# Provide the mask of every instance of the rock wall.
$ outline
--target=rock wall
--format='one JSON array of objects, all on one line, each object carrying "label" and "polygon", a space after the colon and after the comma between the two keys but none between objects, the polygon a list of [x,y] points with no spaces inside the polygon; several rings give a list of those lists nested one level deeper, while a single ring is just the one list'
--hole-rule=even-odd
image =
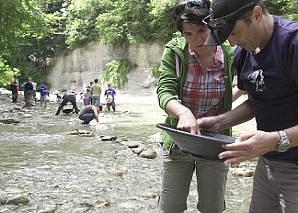
[{"label": "rock wall", "polygon": [[[163,47],[155,43],[150,44],[132,45],[128,47],[116,47],[112,45],[106,45],[96,42],[87,44],[86,46],[74,50],[61,53],[54,58],[53,63],[54,63],[48,74],[47,81],[52,90],[58,90],[69,89],[72,85],[78,92],[86,86],[94,79],[100,77],[105,66],[105,64],[115,59],[123,59],[125,58],[138,65],[136,69],[130,72],[128,76],[128,83],[124,86],[123,91],[128,93],[141,92],[145,93],[152,92],[153,87],[152,84],[151,67],[156,64],[159,64],[163,49]],[[103,84],[103,88],[107,85]]]}]

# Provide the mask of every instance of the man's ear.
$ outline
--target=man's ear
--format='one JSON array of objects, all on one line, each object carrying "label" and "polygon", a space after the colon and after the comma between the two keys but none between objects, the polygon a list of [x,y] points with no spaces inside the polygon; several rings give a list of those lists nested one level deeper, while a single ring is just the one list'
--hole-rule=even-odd
[{"label": "man's ear", "polygon": [[263,16],[263,10],[261,6],[258,5],[254,6],[254,7],[252,11],[252,18],[253,18],[258,22],[260,22]]}]

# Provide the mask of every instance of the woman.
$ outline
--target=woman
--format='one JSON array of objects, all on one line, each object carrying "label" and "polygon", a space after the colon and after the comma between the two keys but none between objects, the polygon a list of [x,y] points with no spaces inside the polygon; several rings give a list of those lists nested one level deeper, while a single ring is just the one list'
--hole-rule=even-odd
[{"label": "woman", "polygon": [[[210,8],[210,4],[209,0],[196,0],[181,4],[176,7],[174,17],[177,29],[182,33],[183,37],[175,38],[167,44],[162,57],[160,69],[160,77],[157,92],[160,106],[168,115],[165,123],[175,125],[180,129],[196,134],[201,134],[196,119],[207,116],[220,114],[231,109],[232,101],[232,84],[234,73],[232,62],[234,49],[226,44],[219,46],[203,46],[209,34],[209,28],[203,23],[203,19],[209,15]],[[159,204],[163,212],[178,213],[182,212],[187,209],[187,199],[190,185],[194,171],[196,172],[197,182],[198,199],[197,208],[203,213],[216,213],[224,211],[225,207],[224,195],[228,169],[221,161],[213,161],[194,156],[188,153],[182,152],[164,131],[162,135],[164,146],[163,163],[162,188]],[[229,135],[232,130],[228,129],[221,133]]]}]

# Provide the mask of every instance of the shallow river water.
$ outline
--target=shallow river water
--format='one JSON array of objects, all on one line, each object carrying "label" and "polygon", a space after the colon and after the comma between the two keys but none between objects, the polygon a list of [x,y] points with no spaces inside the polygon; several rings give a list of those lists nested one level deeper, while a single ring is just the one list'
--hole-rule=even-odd
[{"label": "shallow river water", "polygon": [[[76,114],[54,116],[58,103],[51,103],[46,110],[37,105],[28,110],[19,110],[22,104],[16,105],[11,104],[9,97],[1,95],[0,108],[1,117],[13,117],[19,119],[21,123],[11,124],[0,124],[0,194],[19,193],[28,198],[29,202],[21,205],[9,204],[0,204],[0,213],[38,212],[75,213],[83,212],[122,213],[159,213],[157,202],[160,188],[161,158],[161,148],[159,143],[152,142],[149,138],[160,131],[154,125],[163,121],[165,117],[153,97],[141,97],[133,103],[122,102],[118,103],[116,113],[103,112],[99,124],[82,126]],[[252,178],[235,176],[229,173],[226,195],[227,208],[226,213],[247,213],[250,196]],[[126,146],[119,142],[120,140],[141,141],[148,147],[156,151],[158,156],[154,159],[146,159],[139,156]],[[196,199],[195,182],[193,182],[189,197],[187,213],[196,212]],[[94,137],[83,137],[68,134],[76,129],[93,131]],[[102,141],[98,139],[102,136],[117,136],[117,141]],[[17,110],[13,110],[16,106]]]}]

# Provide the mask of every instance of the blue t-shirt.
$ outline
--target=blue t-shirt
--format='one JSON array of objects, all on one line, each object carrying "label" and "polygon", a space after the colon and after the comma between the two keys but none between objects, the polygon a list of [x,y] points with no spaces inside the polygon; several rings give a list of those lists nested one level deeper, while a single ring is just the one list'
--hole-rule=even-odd
[{"label": "blue t-shirt", "polygon": [[47,96],[49,92],[48,90],[48,86],[44,84],[43,83],[40,87],[40,95],[43,96]]},{"label": "blue t-shirt", "polygon": [[[253,54],[241,48],[237,48],[235,55],[235,64],[238,71],[238,87],[248,92],[252,97],[254,105],[255,115],[258,130],[269,131],[273,131],[282,130],[293,126],[298,125],[298,23],[273,16],[274,20],[274,28],[273,33],[266,47],[257,54]],[[295,147],[284,153],[271,152],[264,155],[268,158],[278,160],[294,161],[298,164],[298,147]]]},{"label": "blue t-shirt", "polygon": [[104,95],[107,96],[109,95],[107,94],[111,94],[113,97],[113,99],[116,94],[116,91],[112,88],[108,88],[107,90],[106,88]]}]

